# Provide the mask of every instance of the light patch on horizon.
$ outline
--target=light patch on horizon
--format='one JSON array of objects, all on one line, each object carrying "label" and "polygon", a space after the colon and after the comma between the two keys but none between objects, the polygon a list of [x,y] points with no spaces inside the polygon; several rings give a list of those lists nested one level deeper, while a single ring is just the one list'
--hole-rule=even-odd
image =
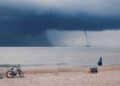
[{"label": "light patch on horizon", "polygon": [[93,47],[101,47],[116,48],[120,48],[120,38],[119,40],[120,35],[120,31],[88,31],[87,34],[87,39],[84,32],[82,31],[68,31],[52,30],[48,30],[46,33],[50,42],[54,45],[57,46],[73,46],[71,47],[76,46],[86,46],[87,43],[85,42],[87,42],[86,39],[88,40],[90,46],[91,45]]},{"label": "light patch on horizon", "polygon": [[96,46],[103,47],[107,47],[120,48],[120,38],[119,40],[120,34],[120,30],[116,31],[118,30],[114,31],[111,30],[110,32],[110,30],[108,31],[102,31],[92,32],[88,32],[88,37],[90,38],[88,38],[90,41],[91,45]]}]

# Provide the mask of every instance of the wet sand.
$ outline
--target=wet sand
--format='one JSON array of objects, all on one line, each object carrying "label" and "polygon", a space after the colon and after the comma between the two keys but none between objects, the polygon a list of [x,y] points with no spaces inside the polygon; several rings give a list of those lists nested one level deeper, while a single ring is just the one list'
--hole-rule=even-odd
[{"label": "wet sand", "polygon": [[120,69],[117,67],[109,67],[105,68],[100,68],[99,72],[96,74],[92,74],[88,72],[80,71],[68,71],[70,72],[66,71],[62,72],[62,71],[56,72],[52,72],[48,73],[50,72],[42,73],[35,72],[29,73],[25,73],[25,77],[23,78],[19,78],[9,79],[5,78],[0,80],[0,86],[120,86]]}]

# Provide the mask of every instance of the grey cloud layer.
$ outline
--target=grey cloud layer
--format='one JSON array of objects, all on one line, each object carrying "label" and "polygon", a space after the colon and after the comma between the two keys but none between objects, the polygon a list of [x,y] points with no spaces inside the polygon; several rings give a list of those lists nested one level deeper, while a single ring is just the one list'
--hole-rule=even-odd
[{"label": "grey cloud layer", "polygon": [[91,14],[104,16],[105,15],[110,16],[108,15],[113,16],[119,16],[120,14],[120,1],[118,0],[2,0],[1,2],[0,0],[1,5],[6,5],[10,6],[9,5],[17,8],[26,9],[24,8],[28,9],[30,8],[35,10],[38,14],[40,11],[41,10],[56,10],[60,12],[66,13],[70,13],[74,14],[75,12],[75,14],[81,12],[85,12]]}]

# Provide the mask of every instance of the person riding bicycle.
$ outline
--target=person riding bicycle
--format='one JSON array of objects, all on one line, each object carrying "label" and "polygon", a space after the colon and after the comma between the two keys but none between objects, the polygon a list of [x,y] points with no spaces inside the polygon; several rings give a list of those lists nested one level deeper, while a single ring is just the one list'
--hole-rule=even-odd
[{"label": "person riding bicycle", "polygon": [[10,69],[15,75],[17,72],[17,68],[18,67],[14,66]]}]

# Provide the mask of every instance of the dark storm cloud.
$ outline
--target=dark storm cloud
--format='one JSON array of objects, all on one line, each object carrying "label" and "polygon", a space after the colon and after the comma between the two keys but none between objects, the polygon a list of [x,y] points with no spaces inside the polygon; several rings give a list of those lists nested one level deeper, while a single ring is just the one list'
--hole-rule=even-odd
[{"label": "dark storm cloud", "polygon": [[[14,29],[15,31],[24,32],[30,32],[34,33],[35,31],[35,33],[46,30],[46,29],[50,29],[67,30],[98,30],[115,29],[119,29],[120,25],[120,19],[119,17],[115,17],[109,16],[108,17],[92,15],[88,15],[87,13],[80,13],[79,15],[75,16],[66,15],[55,13],[57,12],[52,12],[40,14],[39,15],[33,12],[33,13],[30,12],[26,13],[28,12],[21,13],[23,12],[18,13],[17,11],[12,11],[14,12],[11,11],[9,15],[9,12],[5,14],[0,17],[1,20],[0,21],[1,28],[5,28],[6,29],[11,28],[12,30]],[[29,31],[28,29],[29,27]]]},{"label": "dark storm cloud", "polygon": [[14,7],[12,8],[17,8],[23,10],[33,9],[37,13],[41,13],[41,10],[46,11],[51,10],[55,10],[59,12],[65,13],[76,14],[80,12],[85,12],[91,14],[103,16],[120,16],[120,8],[119,10],[120,6],[120,1],[118,0],[73,0],[75,1],[71,0],[1,0],[0,3],[0,5]]},{"label": "dark storm cloud", "polygon": [[[48,40],[45,33],[47,29],[67,30],[90,30],[88,31],[95,30],[106,30],[111,29],[115,30],[120,28],[120,18],[119,14],[120,14],[119,8],[118,1],[114,0],[114,4],[112,0],[109,1],[110,3],[108,4],[108,0],[103,1],[103,0],[99,1],[101,0],[87,0],[88,2],[77,0],[74,2],[71,0],[70,1],[66,0],[60,1],[56,1],[56,2],[53,0],[51,2],[48,0],[40,0],[42,1],[34,0],[19,1],[11,0],[12,1],[5,0],[7,1],[0,1],[3,4],[0,4],[0,45],[23,45],[31,45],[42,46],[51,45]],[[66,5],[63,4],[66,3]]]}]

